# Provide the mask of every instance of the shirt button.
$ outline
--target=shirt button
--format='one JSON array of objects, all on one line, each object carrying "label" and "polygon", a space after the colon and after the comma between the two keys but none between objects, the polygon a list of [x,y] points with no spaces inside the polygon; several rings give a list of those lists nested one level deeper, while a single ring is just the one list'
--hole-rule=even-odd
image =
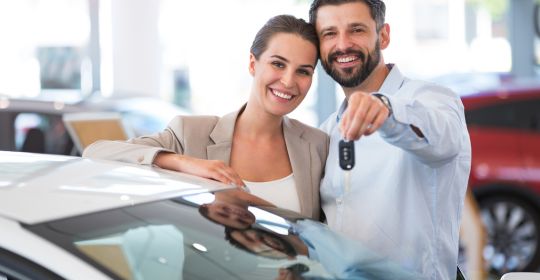
[{"label": "shirt button", "polygon": [[343,202],[341,198],[337,198],[336,201],[338,205],[341,205]]}]

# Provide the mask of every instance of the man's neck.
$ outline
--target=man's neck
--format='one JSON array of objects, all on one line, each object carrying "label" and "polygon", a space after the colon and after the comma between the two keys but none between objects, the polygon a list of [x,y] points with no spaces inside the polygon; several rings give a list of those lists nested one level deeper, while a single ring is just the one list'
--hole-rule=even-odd
[{"label": "man's neck", "polygon": [[386,64],[381,59],[381,61],[368,77],[364,81],[364,82],[357,86],[351,88],[343,87],[344,92],[347,99],[352,93],[360,91],[370,93],[378,91],[384,82],[390,71]]}]

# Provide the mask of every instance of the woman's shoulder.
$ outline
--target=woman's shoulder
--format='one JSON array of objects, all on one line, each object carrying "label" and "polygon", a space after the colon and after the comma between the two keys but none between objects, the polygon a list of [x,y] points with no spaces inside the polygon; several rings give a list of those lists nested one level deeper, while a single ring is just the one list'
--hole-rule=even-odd
[{"label": "woman's shoulder", "polygon": [[173,118],[169,123],[169,127],[176,127],[180,126],[184,128],[194,127],[209,126],[213,126],[217,123],[220,118],[216,116],[204,115],[189,115],[191,116],[184,115],[180,115]]}]

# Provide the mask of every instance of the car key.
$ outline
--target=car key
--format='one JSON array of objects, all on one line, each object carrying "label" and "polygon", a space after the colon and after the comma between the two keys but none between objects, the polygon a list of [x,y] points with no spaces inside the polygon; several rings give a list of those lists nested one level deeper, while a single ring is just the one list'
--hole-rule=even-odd
[{"label": "car key", "polygon": [[341,168],[342,168],[344,172],[344,176],[345,192],[346,194],[350,189],[350,171],[354,166],[355,162],[354,141],[344,140],[339,141],[339,164]]},{"label": "car key", "polygon": [[351,170],[354,166],[355,162],[354,153],[354,141],[342,140],[339,143],[339,161],[340,167],[344,170]]}]

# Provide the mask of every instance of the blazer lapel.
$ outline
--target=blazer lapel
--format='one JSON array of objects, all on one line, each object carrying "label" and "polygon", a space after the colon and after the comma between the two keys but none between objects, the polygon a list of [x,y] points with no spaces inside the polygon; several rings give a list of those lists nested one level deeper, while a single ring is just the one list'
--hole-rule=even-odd
[{"label": "blazer lapel", "polygon": [[303,214],[311,217],[313,210],[313,188],[311,180],[310,148],[309,142],[303,140],[301,136],[303,132],[302,128],[293,125],[293,123],[285,116],[283,124],[284,135],[288,153],[291,163],[296,187],[299,198],[302,215]]},{"label": "blazer lapel", "polygon": [[207,155],[209,160],[220,160],[226,163],[226,164],[230,164],[230,158],[232,145],[232,141],[235,123],[239,113],[243,110],[244,106],[240,110],[226,115],[221,118],[217,123],[210,135],[210,137],[215,144],[207,146]]}]

